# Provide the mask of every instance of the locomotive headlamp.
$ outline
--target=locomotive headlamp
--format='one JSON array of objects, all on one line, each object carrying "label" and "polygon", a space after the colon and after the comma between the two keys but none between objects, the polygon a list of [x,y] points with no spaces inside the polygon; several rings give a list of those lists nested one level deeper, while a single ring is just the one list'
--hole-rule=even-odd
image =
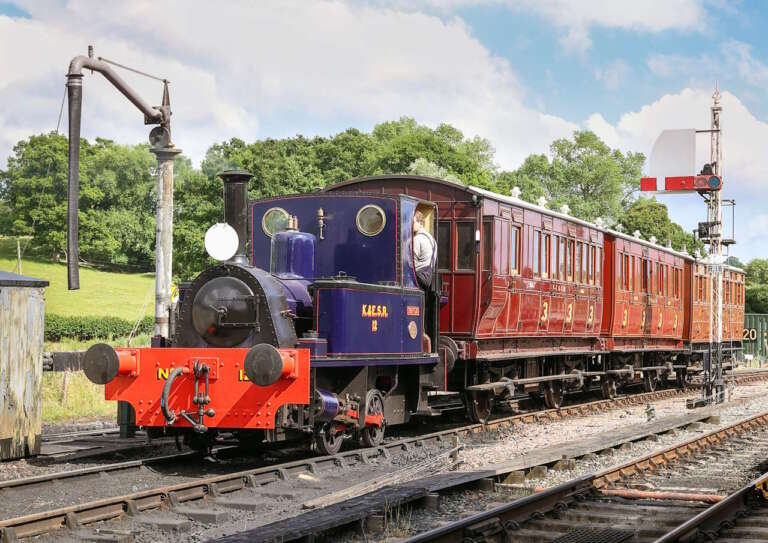
[{"label": "locomotive headlamp", "polygon": [[246,375],[251,382],[259,386],[265,387],[272,385],[282,378],[286,378],[295,377],[295,362],[290,356],[281,354],[275,347],[269,344],[260,344],[250,348],[245,358],[244,367]]},{"label": "locomotive headlamp", "polygon": [[210,227],[205,234],[204,245],[207,253],[214,259],[218,261],[225,261],[230,259],[236,254],[239,244],[239,238],[237,233],[233,227],[226,223],[217,223]]}]

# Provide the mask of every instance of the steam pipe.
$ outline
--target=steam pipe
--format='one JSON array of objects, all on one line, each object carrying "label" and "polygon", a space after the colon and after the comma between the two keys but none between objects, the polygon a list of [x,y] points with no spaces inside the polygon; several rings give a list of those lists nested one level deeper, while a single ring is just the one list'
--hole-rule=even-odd
[{"label": "steam pipe", "polygon": [[68,77],[67,85],[68,95],[68,108],[69,130],[68,161],[67,208],[67,266],[68,290],[79,290],[79,247],[78,238],[79,224],[78,220],[80,136],[82,100],[82,75],[73,74]]},{"label": "steam pipe", "polygon": [[170,120],[170,114],[151,106],[145,101],[106,63],[97,59],[84,56],[77,56],[70,62],[68,74],[67,73],[68,80],[73,77],[82,77],[82,70],[85,68],[101,73],[108,80],[132,103],[145,115],[148,124],[167,124]]}]

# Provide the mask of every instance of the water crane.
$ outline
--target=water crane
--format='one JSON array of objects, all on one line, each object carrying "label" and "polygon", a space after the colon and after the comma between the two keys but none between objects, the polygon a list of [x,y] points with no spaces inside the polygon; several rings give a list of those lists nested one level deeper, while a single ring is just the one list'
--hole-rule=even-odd
[{"label": "water crane", "polygon": [[163,338],[168,338],[172,264],[173,164],[175,156],[181,152],[171,141],[171,114],[168,79],[155,78],[163,82],[162,105],[151,106],[126,82],[116,73],[112,66],[119,66],[144,75],[148,75],[100,57],[93,57],[93,46],[88,47],[88,56],[76,56],[70,62],[67,78],[69,125],[67,205],[67,249],[68,289],[79,290],[79,255],[78,232],[80,138],[81,124],[83,70],[87,69],[101,74],[138,109],[143,113],[145,125],[158,125],[149,132],[151,151],[156,155],[158,164],[157,175],[156,246],[155,253],[155,320],[154,335]]}]

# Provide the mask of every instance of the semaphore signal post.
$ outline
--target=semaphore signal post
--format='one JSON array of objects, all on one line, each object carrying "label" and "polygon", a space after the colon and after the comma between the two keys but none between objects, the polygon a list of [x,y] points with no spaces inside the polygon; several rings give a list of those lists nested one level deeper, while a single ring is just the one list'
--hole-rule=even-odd
[{"label": "semaphore signal post", "polygon": [[[711,127],[707,130],[664,130],[654,145],[650,160],[651,170],[664,178],[664,189],[658,189],[658,177],[641,178],[641,191],[686,194],[694,191],[699,193],[707,204],[707,222],[698,224],[698,237],[709,245],[708,256],[704,260],[710,276],[709,348],[704,357],[704,387],[702,403],[719,403],[724,401],[725,385],[723,375],[723,280],[725,261],[723,247],[735,242],[723,239],[722,158],[722,144],[720,92],[716,85],[711,108]],[[697,133],[710,133],[710,160],[697,175],[689,175],[695,169],[695,137]]]}]

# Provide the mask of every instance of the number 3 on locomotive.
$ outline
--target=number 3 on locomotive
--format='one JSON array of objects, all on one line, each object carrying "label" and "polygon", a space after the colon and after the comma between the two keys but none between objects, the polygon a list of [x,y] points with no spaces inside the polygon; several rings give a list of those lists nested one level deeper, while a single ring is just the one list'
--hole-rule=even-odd
[{"label": "number 3 on locomotive", "polygon": [[546,322],[548,319],[548,301],[544,301],[542,305],[542,312],[541,319],[540,319],[542,323]]},{"label": "number 3 on locomotive", "polygon": [[594,305],[590,305],[589,308],[588,318],[587,323],[588,326],[591,326],[593,322],[594,318]]},{"label": "number 3 on locomotive", "polygon": [[572,302],[568,304],[567,310],[566,323],[570,323],[572,321],[573,313],[573,304]]}]

